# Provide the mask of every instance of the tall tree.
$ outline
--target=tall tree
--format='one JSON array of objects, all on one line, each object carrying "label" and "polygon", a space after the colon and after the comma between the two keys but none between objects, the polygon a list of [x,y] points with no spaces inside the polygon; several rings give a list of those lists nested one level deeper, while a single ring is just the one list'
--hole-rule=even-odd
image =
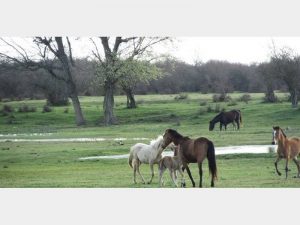
[{"label": "tall tree", "polygon": [[292,106],[294,108],[298,106],[298,99],[300,87],[300,56],[294,53],[291,49],[287,48],[282,48],[278,52],[274,51],[270,62],[273,68],[274,74],[277,78],[283,81],[287,85],[290,95]]},{"label": "tall tree", "polygon": [[[151,51],[153,46],[157,44],[171,39],[167,37],[160,38],[132,37],[125,38],[123,37],[117,37],[113,38],[107,37],[99,37],[99,39],[92,39],[91,40],[94,46],[93,54],[98,61],[100,66],[96,73],[100,81],[104,88],[104,101],[103,105],[104,113],[104,124],[107,125],[117,124],[117,118],[115,117],[113,109],[114,105],[114,92],[117,82],[125,75],[121,71],[122,67],[127,66],[123,64],[127,60],[131,60],[146,57],[146,56],[150,57],[152,56]],[[102,55],[99,49],[103,49],[104,57]],[[99,40],[101,44],[97,44]]]},{"label": "tall tree", "polygon": [[[7,41],[1,37],[1,41],[8,47],[13,50],[17,56],[11,55],[1,52],[0,55],[3,58],[7,61],[13,62],[21,66],[25,69],[36,70],[41,68],[46,70],[51,76],[58,80],[63,81],[66,85],[68,95],[71,99],[74,107],[76,124],[79,126],[85,124],[85,120],[83,115],[78,97],[77,89],[73,77],[73,73],[72,68],[74,65],[74,61],[72,56],[72,52],[71,43],[67,36],[64,41],[62,37],[36,37],[32,39],[35,44],[36,53],[30,54],[26,51],[26,47],[16,43]],[[67,52],[64,50],[67,49]]]},{"label": "tall tree", "polygon": [[122,75],[119,83],[125,93],[127,97],[127,108],[135,108],[137,107],[134,95],[134,90],[136,87],[138,83],[146,83],[146,84],[151,80],[157,79],[161,74],[161,72],[159,68],[149,62],[145,61],[131,60],[126,60],[124,63],[124,67],[121,69],[120,73],[122,73]]}]

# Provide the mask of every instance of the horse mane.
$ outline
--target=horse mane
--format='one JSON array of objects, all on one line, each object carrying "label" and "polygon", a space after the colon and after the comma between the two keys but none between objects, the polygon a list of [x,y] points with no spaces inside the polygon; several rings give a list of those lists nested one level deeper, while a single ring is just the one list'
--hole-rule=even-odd
[{"label": "horse mane", "polygon": [[283,130],[280,128],[281,131],[285,138],[287,138],[287,137]]},{"label": "horse mane", "polygon": [[287,137],[283,130],[281,130],[283,129],[278,126],[273,127],[274,130],[280,130],[285,138],[287,138]]},{"label": "horse mane", "polygon": [[172,138],[178,139],[185,138],[175,130],[172,129],[168,129],[168,133],[169,133],[174,137]]},{"label": "horse mane", "polygon": [[213,118],[210,122],[213,122],[214,123],[219,121],[220,117],[224,112],[221,112]]},{"label": "horse mane", "polygon": [[154,146],[162,142],[163,138],[163,136],[161,135],[156,138],[158,139],[154,139],[150,141],[150,145],[153,146]]}]

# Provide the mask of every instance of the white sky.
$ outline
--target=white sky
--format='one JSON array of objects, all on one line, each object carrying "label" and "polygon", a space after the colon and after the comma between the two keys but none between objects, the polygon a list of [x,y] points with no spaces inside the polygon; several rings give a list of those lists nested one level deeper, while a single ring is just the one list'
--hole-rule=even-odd
[{"label": "white sky", "polygon": [[[193,64],[197,60],[205,62],[209,60],[223,60],[231,62],[236,62],[248,64],[265,61],[269,59],[272,47],[272,40],[275,44],[276,48],[289,47],[293,49],[296,53],[300,54],[300,37],[177,37],[172,45],[157,46],[154,50],[158,53],[166,53],[184,61]],[[72,41],[73,52],[74,56],[79,57],[91,56],[91,43],[88,38],[83,37],[76,41]],[[17,42],[29,46],[32,40],[25,40],[20,38],[16,38]],[[3,42],[0,46],[0,50],[3,49]]]},{"label": "white sky", "polygon": [[189,63],[192,63],[196,60],[200,60],[205,62],[212,59],[223,60],[231,62],[238,62],[248,64],[252,63],[257,62],[267,61],[270,56],[273,46],[272,42],[274,42],[276,48],[287,47],[292,48],[295,52],[300,53],[300,37],[281,37],[283,38],[275,37],[276,38],[268,37],[193,37],[191,38],[178,38],[177,48],[171,51],[173,55]]},{"label": "white sky", "polygon": [[[292,48],[295,52],[300,54],[300,37],[177,37],[173,45],[155,47],[155,51],[159,53],[167,53],[188,63],[194,64],[195,60],[200,60],[204,62],[214,59],[215,60],[225,60],[231,62],[236,62],[248,64],[265,61],[269,59],[273,45],[272,40],[277,48],[286,47]],[[77,54],[86,55],[90,55],[90,50],[86,45],[81,43],[76,46]],[[86,39],[81,39],[81,42],[85,42]]]}]

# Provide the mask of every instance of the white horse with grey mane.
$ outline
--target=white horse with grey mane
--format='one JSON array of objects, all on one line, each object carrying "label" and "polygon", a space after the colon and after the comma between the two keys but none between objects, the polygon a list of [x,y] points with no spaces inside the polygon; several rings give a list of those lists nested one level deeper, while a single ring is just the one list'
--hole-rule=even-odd
[{"label": "white horse with grey mane", "polygon": [[151,165],[150,166],[151,172],[152,173],[150,181],[147,183],[149,184],[151,183],[154,176],[154,171],[153,166],[154,164],[158,164],[159,162],[162,158],[162,151],[165,149],[161,147],[164,141],[164,140],[162,136],[160,136],[156,139],[151,141],[150,144],[138,143],[132,146],[130,150],[129,159],[128,161],[131,168],[133,168],[134,174],[134,183],[136,183],[136,173],[137,171],[145,185],[145,180],[141,174],[139,168],[142,163]]}]

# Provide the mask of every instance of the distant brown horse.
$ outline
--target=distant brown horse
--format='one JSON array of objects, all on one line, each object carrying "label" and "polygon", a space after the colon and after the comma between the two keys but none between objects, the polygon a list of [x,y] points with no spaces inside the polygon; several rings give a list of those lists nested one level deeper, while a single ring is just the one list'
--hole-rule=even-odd
[{"label": "distant brown horse", "polygon": [[164,141],[162,148],[167,147],[172,141],[176,145],[180,145],[180,149],[179,154],[183,168],[186,169],[194,188],[195,187],[195,183],[192,177],[190,170],[188,166],[189,163],[198,163],[199,172],[200,178],[199,187],[202,187],[202,177],[203,173],[202,168],[202,162],[207,156],[209,169],[211,176],[211,186],[214,187],[214,181],[217,177],[217,169],[215,155],[215,150],[213,142],[206,138],[202,137],[196,139],[192,139],[188,137],[183,136],[176,131],[172,129],[167,129],[163,135]]},{"label": "distant brown horse", "polygon": [[222,112],[220,113],[211,120],[209,124],[209,130],[211,131],[213,130],[216,123],[220,122],[220,132],[222,129],[223,124],[225,128],[225,130],[227,130],[227,125],[230,123],[232,123],[234,128],[235,128],[235,121],[237,124],[237,128],[239,131],[240,125],[242,122],[242,118],[241,111],[239,110],[232,110],[227,112]]},{"label": "distant brown horse", "polygon": [[298,177],[299,179],[300,175],[300,165],[298,160],[297,159],[298,154],[299,156],[300,150],[300,139],[295,137],[289,138],[288,139],[286,135],[283,131],[279,126],[275,126],[277,127],[273,127],[273,140],[272,144],[278,144],[277,153],[277,158],[275,162],[275,166],[277,174],[280,176],[281,174],[278,170],[277,165],[279,161],[283,158],[287,159],[286,160],[286,168],[285,166],[286,177],[287,179],[289,169],[288,168],[288,163],[290,159],[294,159],[293,160],[297,166],[298,172],[297,178]]}]

